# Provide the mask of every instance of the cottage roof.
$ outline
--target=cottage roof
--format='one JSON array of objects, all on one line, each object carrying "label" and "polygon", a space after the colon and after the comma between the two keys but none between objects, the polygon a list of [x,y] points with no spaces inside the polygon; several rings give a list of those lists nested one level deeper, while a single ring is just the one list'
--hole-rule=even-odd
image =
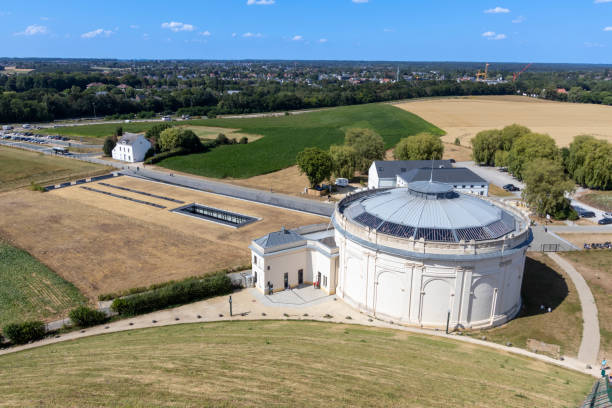
[{"label": "cottage roof", "polygon": [[282,228],[280,231],[272,232],[262,237],[255,240],[254,242],[261,247],[265,249],[293,243],[302,242],[306,240],[303,237],[294,231]]}]

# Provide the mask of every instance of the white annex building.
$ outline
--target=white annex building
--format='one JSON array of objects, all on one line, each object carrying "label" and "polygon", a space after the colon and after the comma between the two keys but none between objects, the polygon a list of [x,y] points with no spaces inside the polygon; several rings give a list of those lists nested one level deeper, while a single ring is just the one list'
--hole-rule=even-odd
[{"label": "white annex building", "polygon": [[124,133],[115,146],[112,151],[112,158],[117,160],[129,162],[139,162],[143,161],[146,153],[151,147],[151,144],[142,134]]},{"label": "white annex building", "polygon": [[297,285],[302,280],[305,285],[324,276],[328,279],[320,286],[328,293],[333,293],[355,308],[374,317],[403,324],[434,328],[444,328],[449,318],[449,327],[470,329],[496,326],[513,318],[521,309],[521,290],[526,252],[531,238],[528,219],[516,209],[496,201],[457,192],[447,183],[428,182],[413,182],[402,188],[367,190],[350,195],[338,203],[332,218],[332,226],[309,234],[308,229],[276,232],[254,241],[251,246],[253,257],[253,270],[257,275],[257,288],[268,293],[267,283],[272,282],[274,291]]}]

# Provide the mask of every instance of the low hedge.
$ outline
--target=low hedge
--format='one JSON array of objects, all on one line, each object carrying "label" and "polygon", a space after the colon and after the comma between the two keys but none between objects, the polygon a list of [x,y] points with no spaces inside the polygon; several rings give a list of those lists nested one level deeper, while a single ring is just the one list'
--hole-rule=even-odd
[{"label": "low hedge", "polygon": [[24,321],[26,322],[6,324],[3,328],[3,333],[13,344],[25,344],[29,342],[39,340],[44,337],[46,332],[45,325],[42,321]]},{"label": "low hedge", "polygon": [[167,158],[182,155],[184,155],[190,153],[186,150],[182,148],[179,148],[167,151],[166,151],[150,157],[144,161],[144,164],[155,164]]},{"label": "low hedge", "polygon": [[119,298],[114,300],[111,306],[112,310],[124,316],[131,316],[146,313],[176,305],[202,300],[211,297],[227,294],[232,291],[232,284],[230,278],[224,274],[217,274],[200,279],[193,279],[175,283],[162,288],[124,298]]},{"label": "low hedge", "polygon": [[88,327],[93,326],[104,323],[107,319],[106,313],[84,306],[80,306],[70,311],[69,316],[72,322],[76,325],[83,327]]}]

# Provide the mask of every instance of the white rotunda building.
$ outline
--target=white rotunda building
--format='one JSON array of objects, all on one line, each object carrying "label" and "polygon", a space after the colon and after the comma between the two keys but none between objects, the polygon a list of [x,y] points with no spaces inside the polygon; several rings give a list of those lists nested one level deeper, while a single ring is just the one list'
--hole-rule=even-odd
[{"label": "white rotunda building", "polygon": [[514,208],[493,200],[456,192],[448,184],[425,182],[413,182],[404,188],[368,190],[350,195],[338,203],[332,218],[338,252],[336,294],[347,303],[369,315],[403,324],[432,328],[459,328],[471,329],[491,327],[502,324],[515,316],[521,309],[521,290],[526,253],[531,237],[528,218]]}]

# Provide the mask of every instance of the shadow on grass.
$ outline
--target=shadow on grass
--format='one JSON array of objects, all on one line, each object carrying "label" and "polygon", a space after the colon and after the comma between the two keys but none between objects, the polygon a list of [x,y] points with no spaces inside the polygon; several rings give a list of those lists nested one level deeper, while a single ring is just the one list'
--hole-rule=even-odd
[{"label": "shadow on grass", "polygon": [[[523,308],[517,318],[531,316],[547,312],[547,307],[553,310],[559,306],[569,294],[568,287],[565,278],[543,262],[527,257],[525,265],[525,270],[521,292],[523,304]],[[544,305],[544,310],[541,310],[541,305]]]}]

